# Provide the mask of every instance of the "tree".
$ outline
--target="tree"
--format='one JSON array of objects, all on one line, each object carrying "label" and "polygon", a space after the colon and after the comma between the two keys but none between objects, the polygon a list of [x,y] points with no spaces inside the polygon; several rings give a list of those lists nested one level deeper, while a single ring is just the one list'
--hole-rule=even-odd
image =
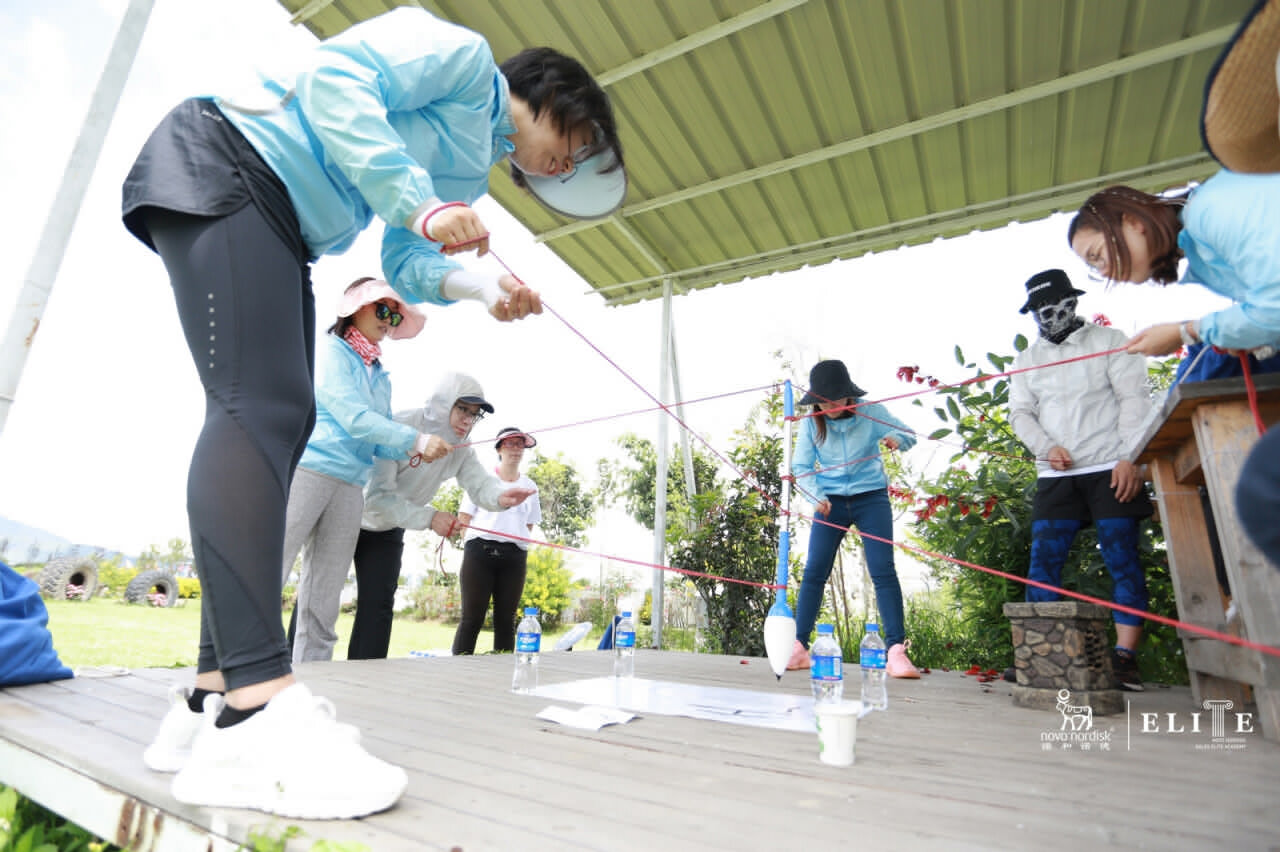
[{"label": "tree", "polygon": [[584,542],[584,531],[594,523],[595,495],[591,490],[583,488],[581,478],[573,465],[557,453],[553,458],[536,454],[528,472],[529,477],[537,484],[542,517],[540,527],[548,541],[572,547],[580,547]]},{"label": "tree", "polygon": [[[755,407],[734,438],[734,447],[726,456],[747,478],[733,476],[721,480],[710,454],[694,450],[694,465],[698,491],[691,502],[685,493],[683,465],[672,465],[668,482],[668,513],[673,522],[667,528],[671,568],[711,575],[690,578],[707,607],[710,646],[721,653],[759,656],[763,654],[763,623],[775,595],[766,586],[774,580],[778,545],[777,516],[783,454],[781,435],[781,396],[775,393]],[[604,493],[617,494],[635,520],[653,529],[656,473],[656,455],[652,443],[629,433],[618,442],[630,455],[630,463],[604,465]]]},{"label": "tree", "polygon": [[[652,531],[655,524],[655,486],[657,466],[657,454],[653,443],[632,433],[626,433],[615,441],[630,459],[629,463],[600,462],[601,493],[607,495],[611,504],[620,498],[628,514],[642,526]],[[677,514],[688,505],[683,464],[668,465],[667,502],[669,515]],[[693,447],[696,494],[711,488],[717,478],[717,462],[710,454],[698,447]],[[668,541],[680,532],[668,526]],[[670,459],[680,459],[680,454],[673,448],[669,455]]]}]

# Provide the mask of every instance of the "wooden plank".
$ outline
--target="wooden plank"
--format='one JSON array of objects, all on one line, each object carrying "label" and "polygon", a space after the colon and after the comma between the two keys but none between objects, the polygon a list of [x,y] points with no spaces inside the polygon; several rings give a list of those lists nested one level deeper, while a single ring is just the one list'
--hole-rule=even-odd
[{"label": "wooden plank", "polygon": [[[509,693],[510,656],[309,663],[298,667],[299,677],[338,706],[341,719],[358,725],[371,752],[407,768],[411,786],[395,809],[357,821],[301,822],[308,836],[288,848],[306,849],[318,839],[362,843],[373,850],[484,849],[786,849],[847,844],[850,837],[895,848],[999,849],[1054,848],[1264,849],[1274,842],[1273,791],[1280,782],[1280,747],[1253,732],[1230,755],[1199,752],[1208,735],[1142,734],[1133,724],[1143,713],[1187,715],[1198,708],[1185,687],[1134,694],[1131,716],[1098,718],[1113,747],[1107,751],[1043,750],[1042,738],[1059,730],[1060,714],[1013,708],[1007,684],[983,685],[956,672],[936,672],[917,681],[890,681],[890,710],[862,720],[856,766],[843,770],[817,762],[816,735],[649,714],[629,724],[590,732],[567,729],[534,718],[547,699]],[[191,831],[244,843],[250,830],[281,831],[289,823],[253,812],[185,807],[167,795],[168,776],[148,772],[139,753],[165,711],[164,692],[170,678],[190,683],[191,672],[151,671],[94,682],[78,679],[0,692],[0,741],[20,746],[48,765],[15,777],[8,761],[0,762],[0,779],[24,789],[31,776],[62,766],[190,827]],[[778,683],[763,660],[639,650],[638,676],[666,681],[805,695],[808,679],[791,672]],[[601,652],[544,654],[540,667],[544,684],[594,677],[609,671],[611,655]],[[856,685],[857,666],[846,666],[848,683]]]},{"label": "wooden plank", "polygon": [[[1200,405],[1221,402],[1236,402],[1245,399],[1246,387],[1243,378],[1233,378],[1178,384],[1172,388],[1148,422],[1128,456],[1136,463],[1147,463],[1155,458],[1173,453],[1193,435],[1192,414]],[[1280,418],[1280,374],[1272,373],[1253,377],[1260,405],[1264,411],[1264,422],[1273,422]]]},{"label": "wooden plank", "polygon": [[[1245,635],[1253,641],[1280,649],[1280,573],[1269,566],[1240,527],[1235,509],[1235,490],[1245,458],[1258,439],[1256,424],[1247,404],[1239,400],[1205,403],[1195,410],[1193,424],[1203,460],[1203,466],[1233,597],[1240,609]],[[1261,678],[1253,684],[1264,733],[1270,738],[1280,740],[1280,659],[1264,655],[1260,657]]]},{"label": "wooden plank", "polygon": [[[1221,631],[1225,626],[1226,604],[1217,580],[1206,520],[1199,492],[1196,486],[1186,481],[1182,466],[1165,456],[1152,461],[1150,467],[1157,497],[1179,621]],[[1242,706],[1248,697],[1248,690],[1235,679],[1224,678],[1225,669],[1218,658],[1205,658],[1191,649],[1198,634],[1182,635],[1193,697],[1198,704],[1207,699],[1225,699]],[[1200,473],[1197,454],[1196,474]]]}]

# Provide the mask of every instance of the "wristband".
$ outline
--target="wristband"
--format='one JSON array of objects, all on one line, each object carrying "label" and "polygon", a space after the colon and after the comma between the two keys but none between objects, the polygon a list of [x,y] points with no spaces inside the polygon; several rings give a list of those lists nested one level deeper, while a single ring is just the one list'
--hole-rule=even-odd
[{"label": "wristband", "polygon": [[438,213],[444,210],[455,207],[464,207],[469,206],[462,202],[447,202],[436,207],[427,212],[416,224],[416,228],[424,238],[434,242],[440,242],[429,233],[429,223],[432,217]]},{"label": "wristband", "polygon": [[1179,325],[1179,333],[1181,341],[1184,346],[1190,347],[1199,341],[1198,335],[1193,328],[1193,321],[1189,320],[1184,322]]}]

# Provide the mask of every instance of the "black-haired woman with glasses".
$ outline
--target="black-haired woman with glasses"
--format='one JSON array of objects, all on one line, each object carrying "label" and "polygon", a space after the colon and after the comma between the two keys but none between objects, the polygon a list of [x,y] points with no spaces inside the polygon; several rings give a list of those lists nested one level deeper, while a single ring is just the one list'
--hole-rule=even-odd
[{"label": "black-haired woman with glasses", "polygon": [[380,344],[385,338],[406,339],[418,335],[426,320],[419,308],[401,301],[386,281],[362,277],[348,286],[340,299],[337,318],[323,338],[318,355],[316,390],[316,423],[292,480],[286,514],[283,575],[286,582],[300,549],[304,556],[290,631],[293,663],[332,659],[341,594],[356,545],[363,509],[363,489],[372,474],[375,457],[434,460],[448,454],[450,445],[437,436],[425,433],[392,419],[390,378],[380,361]]},{"label": "black-haired woman with glasses", "polygon": [[348,660],[387,658],[406,529],[430,529],[442,537],[451,538],[464,528],[455,514],[430,506],[439,488],[450,478],[455,478],[473,504],[494,512],[517,506],[537,490],[501,481],[482,463],[467,442],[476,423],[493,410],[477,380],[463,373],[450,372],[443,375],[424,407],[396,413],[395,420],[447,443],[453,451],[435,460],[379,459],[365,492],[364,513],[355,553],[357,585],[357,608],[348,651]]}]

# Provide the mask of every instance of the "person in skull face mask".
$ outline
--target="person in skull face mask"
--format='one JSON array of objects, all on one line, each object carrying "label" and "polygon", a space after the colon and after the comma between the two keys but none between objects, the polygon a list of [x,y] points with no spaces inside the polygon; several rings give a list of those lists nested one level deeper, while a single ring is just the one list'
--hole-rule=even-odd
[{"label": "person in skull face mask", "polygon": [[[1146,580],[1138,556],[1138,524],[1153,513],[1139,470],[1124,456],[1152,409],[1144,357],[1123,352],[1126,337],[1121,331],[1087,322],[1076,314],[1077,297],[1083,295],[1060,268],[1034,274],[1026,283],[1027,299],[1020,312],[1032,314],[1040,334],[1017,358],[1011,382],[1009,420],[1018,438],[1035,454],[1038,478],[1033,508],[1030,579],[1057,587],[1075,535],[1087,522],[1095,525],[1102,556],[1113,581],[1113,602],[1144,611],[1148,603]],[[1142,691],[1135,654],[1142,635],[1142,618],[1116,610],[1117,643],[1111,659],[1118,687]],[[1035,586],[1026,587],[1029,602],[1056,601],[1060,595]]]}]

